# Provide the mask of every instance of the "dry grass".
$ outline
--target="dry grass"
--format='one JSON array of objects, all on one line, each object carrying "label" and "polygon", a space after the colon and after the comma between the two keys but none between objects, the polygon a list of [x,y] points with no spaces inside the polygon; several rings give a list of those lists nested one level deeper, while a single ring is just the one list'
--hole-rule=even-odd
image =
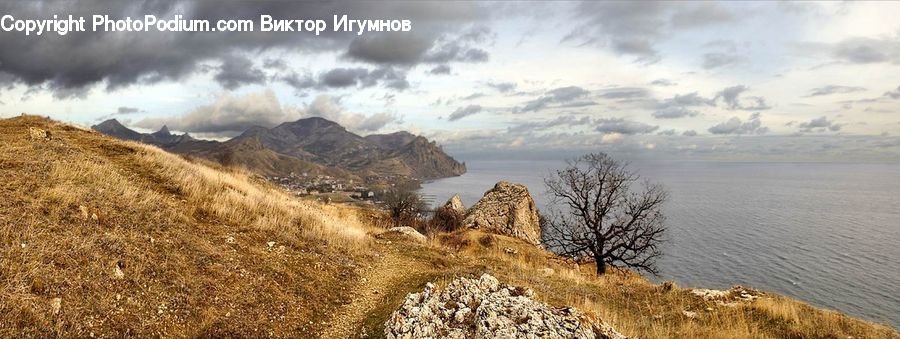
[{"label": "dry grass", "polygon": [[[539,297],[554,305],[571,305],[605,320],[630,337],[651,338],[900,338],[893,329],[815,308],[792,299],[770,295],[749,304],[728,307],[696,297],[686,289],[655,285],[633,272],[618,270],[597,279],[590,265],[575,266],[531,245],[511,238],[471,231],[439,235],[427,246],[412,245],[401,239],[373,240],[366,235],[384,223],[381,212],[295,200],[248,173],[162,152],[154,147],[120,141],[37,117],[22,117],[0,121],[0,337],[119,337],[126,336],[205,337],[308,337],[321,333],[330,319],[359,321],[360,331],[378,337],[383,322],[408,292],[419,291],[428,280],[444,285],[456,276],[476,276],[487,271],[508,283],[533,288]],[[376,289],[378,293],[363,319],[344,319],[343,307]],[[52,140],[31,140],[29,126],[51,131]],[[682,311],[696,312],[697,316],[689,319]],[[387,286],[372,286],[373,281],[385,281]]]},{"label": "dry grass", "polygon": [[[837,312],[818,309],[789,298],[768,294],[753,302],[730,306],[704,300],[690,293],[690,289],[657,285],[630,271],[617,270],[600,277],[595,277],[593,264],[579,265],[564,261],[546,252],[516,239],[472,231],[447,234],[437,244],[454,250],[462,257],[460,265],[483,265],[488,272],[509,283],[529,287],[535,290],[539,298],[554,305],[571,305],[607,321],[625,335],[646,338],[900,338],[897,332],[886,326],[852,318]],[[698,315],[694,318],[686,316],[683,311],[694,312]],[[484,241],[487,236],[493,240]]]},{"label": "dry grass", "polygon": [[[227,170],[172,155],[150,146],[118,141],[42,118],[28,116],[0,121],[0,247],[0,336],[164,336],[230,336],[297,335],[316,333],[329,312],[350,299],[348,283],[370,245],[365,228],[352,209],[298,201],[240,171]],[[51,131],[52,140],[30,140],[28,126]]]}]

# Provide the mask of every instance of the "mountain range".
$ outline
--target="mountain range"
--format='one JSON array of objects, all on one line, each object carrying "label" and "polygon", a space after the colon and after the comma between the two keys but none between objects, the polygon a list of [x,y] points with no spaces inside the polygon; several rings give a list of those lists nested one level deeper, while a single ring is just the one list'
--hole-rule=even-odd
[{"label": "mountain range", "polygon": [[204,158],[231,166],[241,166],[263,175],[272,176],[286,176],[292,173],[322,174],[351,179],[371,178],[384,179],[398,176],[418,180],[427,180],[461,175],[466,172],[466,166],[445,153],[436,143],[425,138],[404,131],[387,134],[376,134],[363,137],[349,131],[338,123],[319,117],[311,117],[281,124],[272,128],[257,126],[250,128],[238,136],[224,142],[195,139],[186,133],[180,135],[172,134],[166,126],[153,133],[140,133],[125,126],[113,118],[91,127],[96,131],[117,138],[151,144],[171,152]]}]

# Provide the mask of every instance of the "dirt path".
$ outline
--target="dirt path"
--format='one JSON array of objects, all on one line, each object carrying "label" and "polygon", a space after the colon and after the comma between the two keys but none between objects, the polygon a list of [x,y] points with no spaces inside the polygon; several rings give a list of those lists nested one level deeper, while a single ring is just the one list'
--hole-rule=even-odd
[{"label": "dirt path", "polygon": [[[415,259],[403,256],[391,246],[417,246],[413,244],[377,244],[379,255],[377,261],[371,263],[371,267],[364,269],[353,293],[354,297],[351,303],[342,306],[332,317],[331,321],[324,326],[325,330],[320,334],[320,338],[354,338],[365,337],[364,333],[358,333],[368,313],[375,309],[383,303],[386,295],[396,289],[410,272],[421,272],[428,269],[424,264]],[[380,338],[381,334],[369,334]]]}]

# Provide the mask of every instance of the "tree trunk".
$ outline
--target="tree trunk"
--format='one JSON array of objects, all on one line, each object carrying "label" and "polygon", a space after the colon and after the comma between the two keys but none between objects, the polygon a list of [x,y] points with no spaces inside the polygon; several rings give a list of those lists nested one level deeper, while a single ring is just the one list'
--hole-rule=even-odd
[{"label": "tree trunk", "polygon": [[607,265],[602,257],[595,257],[596,269],[596,276],[600,276],[606,273],[606,267]]}]

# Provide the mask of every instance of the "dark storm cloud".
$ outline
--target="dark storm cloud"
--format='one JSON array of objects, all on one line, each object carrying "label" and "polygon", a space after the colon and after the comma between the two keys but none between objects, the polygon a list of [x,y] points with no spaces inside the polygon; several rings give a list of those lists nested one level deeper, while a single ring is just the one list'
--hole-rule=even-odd
[{"label": "dark storm cloud", "polygon": [[385,67],[372,70],[364,68],[338,68],[330,70],[319,75],[318,84],[319,87],[335,88],[358,87],[362,88],[376,86],[380,81],[385,87],[400,90],[408,88],[409,84],[403,71],[399,71],[391,67]]},{"label": "dark storm cloud", "polygon": [[448,120],[451,121],[455,121],[464,118],[464,117],[476,114],[482,111],[482,107],[479,105],[471,105],[459,108],[449,115]]},{"label": "dark storm cloud", "polygon": [[346,56],[351,59],[361,61],[365,61],[378,64],[390,64],[413,65],[421,62],[424,55],[432,46],[434,40],[426,36],[410,32],[399,33],[393,32],[390,34],[381,34],[361,37],[354,39],[350,44]]},{"label": "dark storm cloud", "polygon": [[520,109],[518,108],[514,111],[521,112],[536,112],[548,107],[551,104],[564,104],[571,103],[579,99],[586,97],[590,92],[578,86],[570,86],[566,87],[561,87],[548,91],[542,96],[534,100],[527,102],[524,107]]},{"label": "dark storm cloud", "polygon": [[620,118],[610,118],[608,119],[598,119],[595,123],[595,131],[602,133],[616,133],[630,135],[651,133],[657,130],[660,127],[639,122],[631,121]]},{"label": "dark storm cloud", "polygon": [[368,87],[374,85],[375,83],[374,79],[369,78],[369,73],[368,69],[362,68],[335,68],[320,75],[320,83],[325,86],[339,88],[361,85],[361,87]]},{"label": "dark storm cloud", "polygon": [[615,53],[636,56],[640,62],[651,63],[658,61],[660,57],[655,45],[675,31],[732,21],[733,17],[727,10],[712,2],[702,2],[689,4],[660,1],[633,1],[629,2],[598,1],[580,3],[574,11],[576,26],[563,40],[574,41],[583,45],[592,45],[609,48]]},{"label": "dark storm cloud", "polygon": [[[181,79],[200,70],[207,61],[226,65],[228,56],[237,52],[248,55],[262,51],[281,50],[291,53],[316,53],[340,51],[348,52],[355,42],[353,53],[372,57],[358,59],[373,64],[409,65],[411,59],[389,55],[370,54],[366,47],[376,48],[380,46],[360,45],[363,39],[374,39],[378,34],[358,36],[354,33],[328,31],[319,36],[304,32],[258,32],[172,33],[152,32],[72,32],[65,36],[49,34],[40,37],[40,43],[35,43],[35,38],[13,33],[0,34],[0,73],[13,78],[15,83],[50,90],[58,97],[83,95],[89,87],[103,83],[108,91],[131,85]],[[414,23],[414,31],[425,35],[422,45],[435,46],[439,40],[456,33],[459,27],[484,18],[487,14],[482,5],[466,2],[454,3],[424,2],[402,3],[270,1],[260,2],[177,1],[117,1],[107,0],[63,1],[46,0],[42,1],[17,1],[0,3],[0,13],[9,13],[20,19],[38,18],[43,19],[53,14],[64,13],[76,16],[109,15],[113,18],[150,14],[166,19],[180,13],[187,19],[205,19],[213,21],[225,18],[257,20],[262,13],[285,19],[299,17],[329,21],[335,13],[362,16],[370,19],[391,18],[395,17],[409,19]],[[238,87],[241,80],[259,81],[258,74],[242,74],[234,69],[219,76],[225,86]],[[466,45],[455,54],[453,59],[482,60],[486,56],[469,39]],[[389,87],[403,87],[398,81]],[[406,44],[405,48],[418,48],[413,44]]]},{"label": "dark storm cloud", "polygon": [[283,59],[273,58],[268,58],[263,61],[263,68],[270,69],[280,70],[284,70],[288,69],[288,65],[287,64]]},{"label": "dark storm cloud", "polygon": [[708,131],[714,134],[764,134],[768,132],[768,127],[761,126],[760,113],[752,113],[747,121],[743,121],[737,117],[733,117],[726,121],[708,128]]},{"label": "dark storm cloud", "polygon": [[721,99],[729,110],[765,110],[771,108],[766,102],[764,98],[756,96],[749,96],[742,98],[741,94],[749,90],[749,87],[742,85],[738,85],[736,86],[728,87],[717,93],[713,100],[717,102]]},{"label": "dark storm cloud", "polygon": [[824,87],[816,88],[812,89],[808,97],[821,96],[842,93],[850,93],[854,92],[865,91],[866,89],[862,87],[843,86],[835,85],[829,85]]},{"label": "dark storm cloud", "polygon": [[263,84],[266,80],[266,76],[261,69],[257,68],[250,59],[242,56],[225,56],[223,62],[214,78],[221,86],[227,89],[232,90],[236,89],[244,85],[253,84]]},{"label": "dark storm cloud", "polygon": [[299,91],[315,87],[317,86],[317,82],[313,79],[311,75],[307,74],[301,74],[296,72],[292,72],[282,76],[277,80],[279,80]]},{"label": "dark storm cloud", "polygon": [[473,45],[483,42],[490,33],[489,29],[479,26],[457,34],[429,30],[406,32],[394,32],[361,36],[354,39],[350,44],[345,56],[351,60],[362,61],[376,64],[399,65],[413,66],[421,63],[442,64],[453,62],[473,63],[488,61],[489,53]]}]

